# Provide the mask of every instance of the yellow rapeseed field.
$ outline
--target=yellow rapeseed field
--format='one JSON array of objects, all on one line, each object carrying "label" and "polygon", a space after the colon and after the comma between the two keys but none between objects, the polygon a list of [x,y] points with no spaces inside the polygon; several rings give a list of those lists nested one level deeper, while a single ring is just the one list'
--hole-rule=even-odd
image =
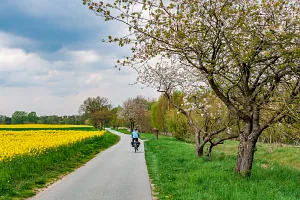
[{"label": "yellow rapeseed field", "polygon": [[62,145],[69,144],[88,138],[95,136],[99,136],[103,135],[106,131],[78,131],[68,130],[64,131],[58,130],[41,130],[37,131],[0,131],[0,161],[6,159],[11,159],[15,156],[24,154],[35,155],[45,151],[48,148],[54,148]]},{"label": "yellow rapeseed field", "polygon": [[91,127],[93,126],[81,125],[68,125],[52,124],[20,124],[6,125],[0,124],[0,128],[64,128],[81,127]]}]

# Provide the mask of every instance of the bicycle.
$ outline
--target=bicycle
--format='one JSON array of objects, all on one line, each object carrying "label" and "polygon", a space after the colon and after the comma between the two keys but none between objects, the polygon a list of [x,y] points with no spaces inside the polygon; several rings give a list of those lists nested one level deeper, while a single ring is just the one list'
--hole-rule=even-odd
[{"label": "bicycle", "polygon": [[136,140],[135,140],[133,144],[133,146],[136,154],[137,150],[138,152],[138,146],[139,148],[140,142]]}]

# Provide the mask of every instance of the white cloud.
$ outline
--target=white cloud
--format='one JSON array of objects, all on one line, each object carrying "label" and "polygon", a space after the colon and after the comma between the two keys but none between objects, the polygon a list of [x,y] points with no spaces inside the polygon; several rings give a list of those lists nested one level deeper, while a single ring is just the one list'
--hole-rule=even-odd
[{"label": "white cloud", "polygon": [[36,42],[28,38],[26,38],[18,36],[4,32],[1,32],[0,30],[0,48],[7,47],[11,47],[27,45],[32,45],[36,44]]},{"label": "white cloud", "polygon": [[[113,68],[117,59],[115,55],[104,55],[95,50],[80,50],[76,51],[67,49],[62,49],[50,56],[52,59],[47,59],[47,53],[41,54],[38,52],[29,52],[17,46],[16,40],[17,36],[5,34],[7,39],[6,46],[0,47],[0,87],[1,91],[0,96],[0,114],[11,115],[15,110],[36,111],[39,115],[50,114],[56,114],[60,115],[69,114],[77,114],[78,108],[85,98],[92,96],[101,96],[109,98],[113,105],[121,104],[126,98],[141,95],[148,97],[158,97],[159,93],[150,89],[141,89],[142,85],[129,85],[135,82],[137,74],[133,69],[124,67],[119,71]],[[26,37],[21,39],[21,41],[27,41]]]},{"label": "white cloud", "polygon": [[72,56],[78,61],[82,63],[95,63],[101,60],[100,56],[95,53],[96,52],[90,51],[74,51],[70,53],[72,54]]},{"label": "white cloud", "polygon": [[84,82],[88,85],[93,84],[99,84],[99,83],[102,79],[102,77],[100,73],[92,73],[90,75],[89,73],[88,79]]},{"label": "white cloud", "polygon": [[59,58],[59,60],[53,60],[53,67],[58,70],[73,70],[87,72],[93,72],[96,70],[102,69],[101,70],[109,68],[112,69],[116,63],[117,59],[116,55],[112,54],[102,53],[100,51],[90,50],[79,50],[77,51],[64,48],[65,49],[60,49],[59,51],[52,53],[51,57],[55,58]]},{"label": "white cloud", "polygon": [[37,54],[33,53],[26,53],[23,49],[15,48],[0,48],[0,71],[9,71],[22,70],[26,69],[31,70],[39,68],[40,69],[47,66],[49,63],[43,59],[38,56]]}]

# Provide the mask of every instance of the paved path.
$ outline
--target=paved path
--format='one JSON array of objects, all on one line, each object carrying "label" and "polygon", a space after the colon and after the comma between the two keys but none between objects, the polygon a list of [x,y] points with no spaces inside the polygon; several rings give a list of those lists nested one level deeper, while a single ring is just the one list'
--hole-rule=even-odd
[{"label": "paved path", "polygon": [[44,191],[31,199],[35,200],[152,200],[149,180],[144,155],[144,146],[142,142],[138,152],[139,153],[134,153],[134,149],[130,145],[131,140],[130,136],[111,130],[109,130],[121,137],[119,143],[101,153],[85,165],[69,175],[62,180],[54,184]]}]

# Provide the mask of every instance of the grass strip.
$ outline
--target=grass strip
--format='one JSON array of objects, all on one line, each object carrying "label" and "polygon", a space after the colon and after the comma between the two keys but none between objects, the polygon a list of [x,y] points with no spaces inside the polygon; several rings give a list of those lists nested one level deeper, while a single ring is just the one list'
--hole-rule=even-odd
[{"label": "grass strip", "polygon": [[[253,166],[252,174],[251,178],[245,178],[233,173],[236,159],[236,154],[232,155],[228,149],[233,148],[232,144],[226,144],[221,146],[213,152],[213,160],[208,160],[201,158],[196,158],[193,145],[183,142],[178,141],[170,137],[160,137],[157,142],[154,137],[145,143],[145,154],[149,175],[155,187],[158,199],[191,200],[201,199],[210,200],[251,200],[255,199],[278,200],[296,200],[300,199],[300,171],[294,168],[283,166],[275,163],[282,163],[273,160],[272,164],[264,165],[264,155],[268,153],[265,148],[260,147],[258,151],[262,151],[258,155]],[[275,158],[284,158],[284,154]]]},{"label": "grass strip", "polygon": [[0,200],[24,199],[35,195],[35,189],[45,187],[47,183],[52,182],[79,167],[92,158],[101,151],[108,148],[119,141],[119,137],[111,133],[107,132],[102,136],[98,136],[80,141],[71,145],[64,145],[57,148],[48,149],[46,152],[37,156],[31,156],[25,155],[16,157],[10,161],[0,162]]},{"label": "grass strip", "polygon": [[126,129],[119,129],[113,128],[111,129],[122,133],[131,135],[131,132]]}]

